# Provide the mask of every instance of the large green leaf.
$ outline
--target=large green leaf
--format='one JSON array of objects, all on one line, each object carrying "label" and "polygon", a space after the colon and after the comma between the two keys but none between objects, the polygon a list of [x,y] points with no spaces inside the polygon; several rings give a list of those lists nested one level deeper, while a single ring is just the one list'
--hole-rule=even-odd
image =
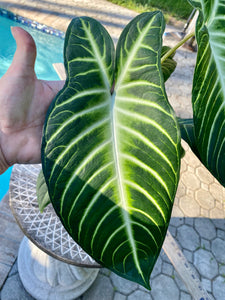
[{"label": "large green leaf", "polygon": [[112,41],[105,29],[96,21],[86,17],[74,19],[68,29],[65,42],[65,65],[68,77],[65,86],[55,99],[49,110],[45,125],[42,148],[42,157],[44,173],[53,205],[68,232],[81,246],[90,255],[97,261],[121,276],[139,283],[150,289],[149,277],[161,249],[168,225],[178,182],[180,163],[180,134],[175,116],[167,100],[160,63],[164,22],[162,14],[157,12],[145,13],[135,18],[124,30],[118,42],[116,54],[116,67],[114,68],[114,50]]},{"label": "large green leaf", "polygon": [[225,34],[225,21],[224,17],[225,11],[225,2],[221,0],[215,1],[200,0],[193,2],[201,5],[200,16],[197,23],[196,33],[198,45],[198,52],[193,84],[193,95],[192,99],[193,103],[194,123],[196,142],[200,158],[203,163],[220,182],[221,184],[225,185],[225,97],[225,46],[224,42]]}]

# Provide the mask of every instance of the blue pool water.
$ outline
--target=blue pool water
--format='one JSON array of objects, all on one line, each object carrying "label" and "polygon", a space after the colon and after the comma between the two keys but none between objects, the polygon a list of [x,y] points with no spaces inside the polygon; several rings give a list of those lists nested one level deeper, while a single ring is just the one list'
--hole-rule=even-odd
[{"label": "blue pool water", "polygon": [[[0,16],[0,79],[4,73],[5,73],[9,66],[12,61],[14,53],[16,49],[16,44],[11,34],[10,27],[13,26],[17,26],[22,27],[30,33],[34,39],[36,43],[37,47],[37,58],[35,68],[36,74],[39,79],[52,80],[59,80],[58,76],[54,70],[52,66],[53,63],[63,62],[63,45],[64,41],[59,37],[47,34],[23,25],[17,22],[11,20],[5,17]],[[7,191],[9,187],[9,181],[11,172],[11,168],[2,175],[0,175],[0,201]]]}]

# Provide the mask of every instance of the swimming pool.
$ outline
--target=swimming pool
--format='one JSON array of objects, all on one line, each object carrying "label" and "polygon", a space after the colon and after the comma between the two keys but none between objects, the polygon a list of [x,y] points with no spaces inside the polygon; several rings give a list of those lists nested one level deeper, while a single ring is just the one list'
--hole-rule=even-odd
[{"label": "swimming pool", "polygon": [[[35,66],[35,70],[38,78],[48,80],[58,80],[59,78],[54,69],[52,65],[54,63],[63,62],[63,48],[64,40],[61,38],[54,35],[48,34],[24,25],[16,21],[10,19],[4,16],[0,16],[0,79],[6,71],[10,65],[12,61],[14,53],[16,49],[16,44],[11,34],[10,27],[13,26],[18,26],[23,28],[31,34],[35,41],[37,46],[37,58]],[[9,181],[11,172],[11,168],[2,175],[0,175],[0,201],[5,194],[8,190],[9,186]]]}]

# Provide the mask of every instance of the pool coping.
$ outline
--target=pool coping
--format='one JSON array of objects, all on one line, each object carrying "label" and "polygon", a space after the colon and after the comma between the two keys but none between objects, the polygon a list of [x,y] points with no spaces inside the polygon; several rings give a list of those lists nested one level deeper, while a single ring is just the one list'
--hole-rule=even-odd
[{"label": "pool coping", "polygon": [[19,15],[12,12],[0,6],[0,16],[7,18],[25,26],[30,27],[37,30],[47,34],[53,35],[63,39],[65,38],[65,32],[62,31],[46,25],[30,19]]}]

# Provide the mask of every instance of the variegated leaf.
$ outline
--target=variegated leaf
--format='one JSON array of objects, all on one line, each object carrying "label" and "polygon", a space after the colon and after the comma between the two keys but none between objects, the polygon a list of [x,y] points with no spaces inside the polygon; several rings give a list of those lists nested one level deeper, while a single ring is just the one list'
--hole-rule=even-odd
[{"label": "variegated leaf", "polygon": [[97,261],[121,276],[139,283],[149,288],[149,277],[161,249],[168,225],[178,182],[180,163],[180,136],[176,119],[167,99],[164,87],[164,82],[160,64],[164,21],[160,12],[142,14],[134,19],[124,30],[119,40],[116,55],[116,67],[114,71],[114,53],[112,41],[103,27],[96,21],[87,17],[73,19],[66,35],[65,52],[65,64],[68,76],[64,89],[58,94],[49,111],[45,124],[42,151],[43,168],[52,203],[66,229],[85,251]]},{"label": "variegated leaf", "polygon": [[196,144],[199,152],[200,158],[203,163],[220,182],[221,184],[225,185],[225,97],[225,45],[224,41],[225,35],[225,21],[224,17],[225,7],[225,2],[221,0],[215,1],[200,0],[192,2],[201,6],[201,13],[198,20],[196,33],[198,45],[198,53],[194,77],[193,84],[193,95],[192,99],[193,103],[194,123],[194,127],[196,139]]}]

